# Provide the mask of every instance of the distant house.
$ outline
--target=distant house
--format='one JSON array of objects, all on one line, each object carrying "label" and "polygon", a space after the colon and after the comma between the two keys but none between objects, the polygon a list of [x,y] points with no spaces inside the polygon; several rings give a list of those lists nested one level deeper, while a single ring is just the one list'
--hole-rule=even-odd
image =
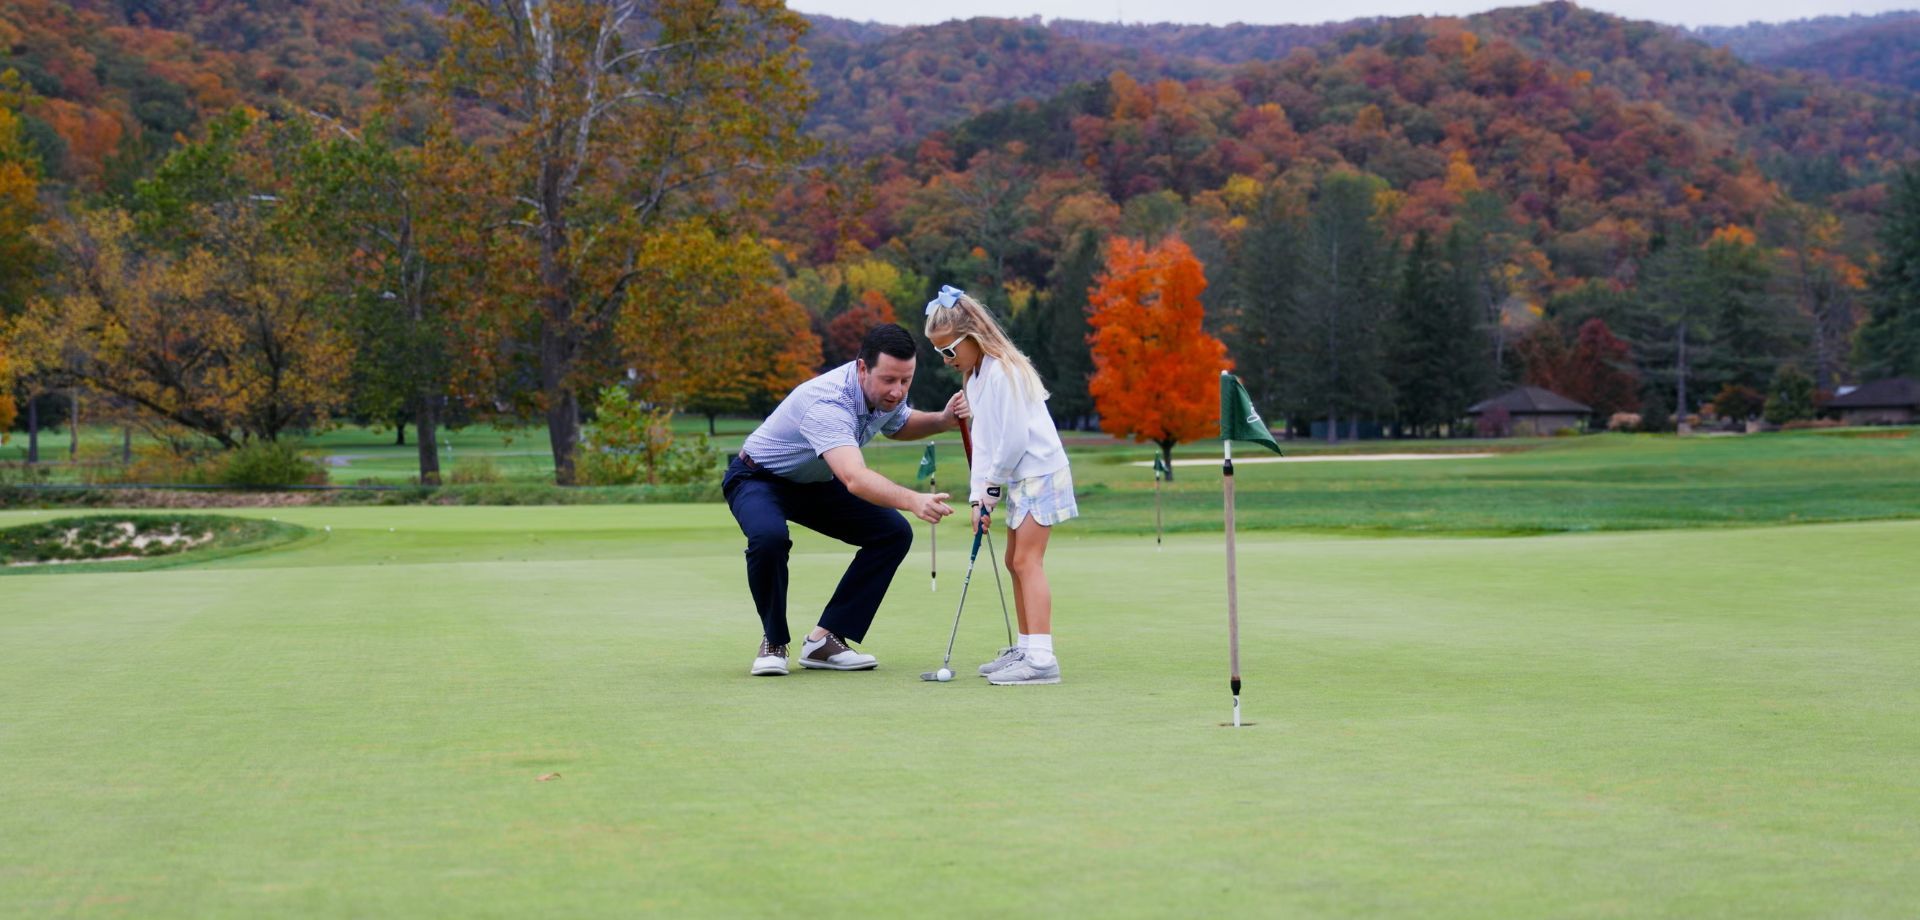
[{"label": "distant house", "polygon": [[1834,397],[1825,403],[1824,409],[1835,414],[1844,422],[1851,425],[1892,424],[1911,424],[1920,418],[1920,382],[1910,377],[1895,377],[1869,383]]},{"label": "distant house", "polygon": [[1492,422],[1505,416],[1496,433],[1522,436],[1551,434],[1562,428],[1583,429],[1593,410],[1589,406],[1539,387],[1522,386],[1475,404],[1468,409],[1468,415],[1475,420],[1477,428],[1485,430],[1487,426],[1480,424],[1483,419]]}]

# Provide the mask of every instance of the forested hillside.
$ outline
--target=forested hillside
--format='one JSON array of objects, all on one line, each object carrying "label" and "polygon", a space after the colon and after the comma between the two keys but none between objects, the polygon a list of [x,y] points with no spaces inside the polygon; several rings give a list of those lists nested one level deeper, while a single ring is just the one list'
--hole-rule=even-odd
[{"label": "forested hillside", "polygon": [[[229,4],[20,0],[0,14],[0,70],[8,70],[0,163],[16,162],[12,211],[0,207],[0,258],[20,267],[0,290],[5,310],[85,286],[60,257],[107,233],[135,259],[195,206],[221,221],[240,203],[300,198],[311,220],[343,220],[316,190],[361,174],[409,209],[417,252],[363,263],[362,271],[432,263],[468,297],[446,305],[464,335],[460,406],[477,416],[534,412],[539,291],[535,264],[608,280],[579,335],[582,380],[624,372],[642,398],[708,413],[763,407],[780,378],[845,359],[864,324],[896,318],[912,327],[930,290],[955,283],[998,310],[1036,359],[1064,423],[1111,417],[1089,395],[1091,293],[1121,270],[1204,278],[1204,334],[1219,338],[1271,416],[1350,432],[1362,420],[1411,432],[1455,431],[1465,406],[1503,385],[1535,382],[1658,428],[1677,413],[1744,406],[1803,378],[1816,391],[1905,367],[1907,326],[1884,292],[1899,283],[1886,229],[1909,195],[1901,177],[1920,151],[1920,107],[1913,92],[1754,63],[1674,29],[1551,3],[1459,19],[1418,17],[1293,27],[1127,26],[981,18],[908,29],[741,8],[766,20],[725,33],[743,58],[673,77],[729,103],[712,110],[667,106],[571,172],[541,173],[527,157],[560,155],[531,131],[534,110],[489,82],[507,79],[448,51],[482,47],[459,19],[493,7],[349,0]],[[359,313],[361,326],[330,348],[356,369],[324,378],[355,391],[326,412],[398,412],[385,362],[407,360]],[[661,349],[719,341],[750,332],[781,372],[704,375]],[[692,168],[717,148],[734,157],[687,173],[690,185],[723,178],[726,188],[687,196],[670,180],[627,209],[652,221],[643,232],[610,206],[666,159]],[[547,215],[577,204],[608,227],[560,236],[512,237],[536,224],[531,203]],[[330,240],[285,240],[287,260],[329,251],[345,267],[369,228]],[[575,175],[596,190],[573,200],[530,188],[541,175]],[[627,99],[674,100],[680,83],[638,82]],[[916,399],[951,386],[929,352]],[[1782,57],[1861,33],[1824,31]],[[319,272],[302,291],[361,284]],[[266,225],[276,235],[302,226],[283,208]],[[37,382],[61,378],[59,369],[16,361]],[[325,145],[344,136],[370,145],[359,155]],[[126,218],[63,216],[75,204]],[[1890,37],[1904,22],[1869,23]]]}]

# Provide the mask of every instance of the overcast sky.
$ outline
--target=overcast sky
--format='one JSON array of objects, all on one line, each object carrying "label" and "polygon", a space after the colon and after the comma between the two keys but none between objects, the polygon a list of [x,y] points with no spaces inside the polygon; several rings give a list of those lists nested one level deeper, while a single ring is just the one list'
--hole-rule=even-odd
[{"label": "overcast sky", "polygon": [[[1517,4],[1468,0],[1352,0],[1344,4],[1275,3],[1262,0],[982,0],[953,4],[903,4],[894,0],[787,0],[791,9],[857,20],[899,24],[922,24],[981,16],[1024,18],[1036,14],[1048,19],[1140,22],[1298,24],[1372,16],[1461,15]],[[1627,0],[1585,0],[1580,6],[1633,18],[1692,26],[1739,24],[1757,20],[1775,22],[1829,15],[1868,14],[1920,7],[1915,0]]]}]

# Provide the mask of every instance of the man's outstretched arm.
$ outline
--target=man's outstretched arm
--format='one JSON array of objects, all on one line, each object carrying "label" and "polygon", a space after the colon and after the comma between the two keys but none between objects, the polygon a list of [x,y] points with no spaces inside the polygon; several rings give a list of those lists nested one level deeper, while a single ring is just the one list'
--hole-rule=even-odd
[{"label": "man's outstretched arm", "polygon": [[914,412],[900,428],[887,436],[894,440],[914,440],[957,429],[962,418],[967,417],[968,413],[964,390],[955,392],[941,412]]}]

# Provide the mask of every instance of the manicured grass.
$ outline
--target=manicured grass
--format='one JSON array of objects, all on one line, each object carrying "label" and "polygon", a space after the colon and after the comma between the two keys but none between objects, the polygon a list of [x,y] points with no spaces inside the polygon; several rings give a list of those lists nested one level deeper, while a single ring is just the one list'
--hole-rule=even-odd
[{"label": "manicured grass", "polygon": [[[1462,533],[1511,534],[1906,518],[1920,517],[1920,433],[1894,429],[1874,438],[1846,437],[1824,432],[1786,433],[1730,438],[1607,435],[1534,441],[1526,449],[1489,458],[1398,462],[1235,464],[1240,526],[1368,533]],[[1135,451],[1089,451],[1076,455],[1073,471],[1077,487],[1093,494],[1082,503],[1099,509],[1089,527],[1110,532],[1150,533],[1154,525],[1152,471],[1134,464],[1151,455]],[[1217,466],[1175,468],[1176,481],[1163,486],[1164,515],[1168,531],[1219,531],[1221,514],[1221,476]],[[1382,451],[1424,446],[1414,442],[1373,446]],[[1456,449],[1476,442],[1442,442],[1436,445]],[[1182,456],[1207,456],[1203,451],[1184,451]]]},{"label": "manicured grass", "polygon": [[[1370,534],[1443,533],[1493,535],[1920,518],[1920,428],[1796,432],[1739,437],[1604,435],[1557,439],[1366,442],[1333,446],[1301,442],[1287,444],[1289,456],[1384,452],[1499,452],[1492,458],[1350,463],[1237,463],[1239,526],[1245,530],[1284,529]],[[509,444],[498,431],[472,429],[455,435],[455,457],[485,456],[506,482],[448,489],[436,500],[464,504],[616,503],[718,499],[717,479],[691,487],[556,490],[550,486],[550,460],[528,432],[516,433]],[[1143,534],[1154,528],[1154,484],[1148,467],[1153,448],[1072,434],[1073,471],[1090,533]],[[319,455],[350,458],[333,470],[334,481],[405,482],[414,473],[412,449],[370,443],[368,432],[335,431],[308,448]],[[1222,494],[1219,467],[1177,467],[1175,481],[1163,485],[1163,514],[1168,532],[1216,532],[1220,527]],[[898,482],[912,483],[923,444],[881,440],[866,450],[868,464]],[[965,495],[965,468],[956,434],[937,438],[942,489]],[[751,426],[747,420],[728,420],[718,445],[729,454]],[[422,496],[407,494],[340,495],[339,502],[413,502]],[[1180,447],[1179,459],[1218,458],[1217,441]],[[1263,455],[1242,449],[1243,462]]]},{"label": "manicured grass", "polygon": [[[878,673],[746,677],[757,629],[742,581],[741,541],[722,505],[548,508],[323,508],[253,512],[319,530],[317,540],[204,565],[135,574],[47,574],[6,579],[0,611],[0,915],[118,917],[984,915],[1010,906],[1044,916],[1908,916],[1920,893],[1920,626],[1912,579],[1920,522],[1595,534],[1515,539],[1246,534],[1239,546],[1248,729],[1227,731],[1222,558],[1219,535],[1177,534],[1162,551],[1140,536],[1098,536],[1093,520],[1060,528],[1050,558],[1066,683],[1046,689],[918,682],[943,648],[960,576],[959,527],[943,533],[941,593],[928,594],[924,543],[906,563],[866,647],[883,659]],[[792,623],[804,626],[846,564],[846,548],[796,531]],[[995,650],[1001,627],[982,559],[955,661],[968,669]],[[1321,476],[1309,465],[1244,468],[1246,478]],[[1631,463],[1589,472],[1632,488]],[[52,516],[4,511],[0,527]]]}]

